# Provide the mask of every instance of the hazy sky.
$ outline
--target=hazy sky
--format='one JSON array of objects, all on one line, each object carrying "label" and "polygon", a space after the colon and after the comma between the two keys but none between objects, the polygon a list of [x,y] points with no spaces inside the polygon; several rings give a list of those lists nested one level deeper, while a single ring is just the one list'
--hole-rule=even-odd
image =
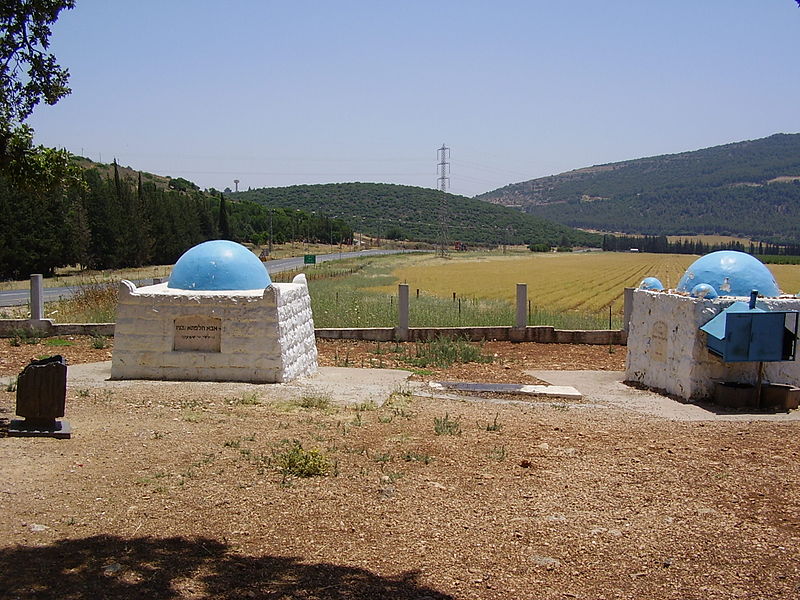
[{"label": "hazy sky", "polygon": [[451,192],[471,196],[511,183],[595,164],[688,150],[800,130],[800,9],[794,0],[497,0],[491,1],[449,0],[77,0],[77,8],[63,13],[53,32],[51,48],[71,73],[72,94],[53,107],[41,105],[30,120],[40,142],[109,163],[115,157],[124,166],[192,180],[202,187],[257,187],[330,182],[384,182],[437,187],[436,149],[444,143],[451,147]]}]

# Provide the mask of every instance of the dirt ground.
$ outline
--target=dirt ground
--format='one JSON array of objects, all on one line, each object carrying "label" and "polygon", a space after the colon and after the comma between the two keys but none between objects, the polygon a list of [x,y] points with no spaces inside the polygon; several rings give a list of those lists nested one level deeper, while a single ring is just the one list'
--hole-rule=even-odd
[{"label": "dirt ground", "polygon": [[[797,422],[666,420],[614,407],[538,401],[510,404],[419,397],[399,387],[383,405],[337,406],[323,397],[305,397],[298,401],[261,400],[257,385],[235,394],[224,384],[128,384],[68,388],[67,417],[75,431],[71,440],[5,437],[16,394],[0,391],[0,598],[416,598],[635,599],[800,598],[800,439]],[[488,343],[482,347],[495,361],[443,370],[417,369],[413,378],[530,383],[530,369],[623,369],[625,348],[613,347]],[[113,348],[95,348],[92,338],[74,338],[66,346],[0,342],[0,374],[17,374],[30,358],[62,352],[71,364],[108,360]],[[401,367],[409,347],[320,341],[321,365]],[[327,474],[300,478],[300,466]]]}]

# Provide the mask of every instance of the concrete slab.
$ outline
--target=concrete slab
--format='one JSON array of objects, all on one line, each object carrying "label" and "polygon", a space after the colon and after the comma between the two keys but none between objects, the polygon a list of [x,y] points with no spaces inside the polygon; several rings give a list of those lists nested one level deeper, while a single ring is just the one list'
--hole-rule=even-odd
[{"label": "concrete slab", "polygon": [[24,419],[11,419],[8,429],[8,437],[46,437],[60,439],[69,439],[72,434],[72,427],[68,420],[57,419],[51,428],[32,425]]},{"label": "concrete slab", "polygon": [[541,396],[547,398],[564,398],[579,401],[582,397],[581,393],[572,386],[516,384],[472,382],[429,382],[430,387],[436,390],[447,390],[471,392],[481,392],[524,395],[533,396]]},{"label": "concrete slab", "polygon": [[587,403],[584,398],[579,402],[569,402],[562,398],[555,398],[547,399],[540,397],[530,397],[520,396],[520,400],[501,398],[496,398],[481,396],[473,396],[463,392],[448,393],[441,391],[435,391],[428,386],[419,382],[411,382],[409,386],[414,396],[435,399],[462,402],[469,402],[490,405],[515,405],[533,409],[562,409],[571,408],[583,410],[590,410],[597,409],[608,410],[612,409],[611,405],[598,403]]},{"label": "concrete slab", "polygon": [[800,411],[765,413],[727,411],[710,404],[684,403],[657,393],[628,386],[623,383],[625,373],[620,371],[550,371],[537,370],[525,372],[534,377],[555,385],[572,385],[582,392],[585,400],[594,401],[667,419],[683,421],[711,421],[715,420],[736,421],[800,421]]},{"label": "concrete slab", "polygon": [[321,367],[315,376],[300,379],[283,385],[299,389],[304,394],[316,394],[329,396],[335,402],[340,402],[346,404],[360,404],[366,402],[372,402],[378,406],[382,405],[394,391],[403,391],[411,374],[409,371],[392,369],[369,369],[334,367]]},{"label": "concrete slab", "polygon": [[246,393],[256,393],[262,400],[292,400],[311,395],[327,396],[334,404],[358,404],[371,402],[378,406],[382,405],[393,392],[403,389],[412,373],[403,370],[385,369],[368,369],[333,367],[321,367],[314,376],[300,378],[287,383],[257,384],[241,382],[204,382],[133,380],[111,380],[111,361],[77,365],[68,367],[67,387],[99,387],[119,389],[135,386],[165,389],[190,385],[197,388],[198,392],[216,390],[227,394],[240,395]]}]

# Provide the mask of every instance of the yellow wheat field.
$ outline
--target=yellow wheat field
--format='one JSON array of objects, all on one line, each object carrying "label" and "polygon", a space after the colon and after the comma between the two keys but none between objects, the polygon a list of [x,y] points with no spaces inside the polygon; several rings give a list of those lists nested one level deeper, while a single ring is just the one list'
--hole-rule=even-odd
[{"label": "yellow wheat field", "polygon": [[[620,253],[565,253],[561,254],[534,254],[518,256],[455,256],[451,258],[416,257],[394,269],[392,273],[402,283],[408,283],[412,295],[418,289],[423,293],[444,297],[483,298],[514,301],[517,283],[527,283],[528,297],[534,306],[560,310],[573,310],[591,313],[607,312],[610,305],[614,314],[621,314],[623,309],[623,291],[625,287],[636,287],[645,276],[657,277],[668,288],[675,287],[685,270],[698,257],[688,255]],[[800,291],[800,265],[769,265],[781,288],[788,293]]]}]

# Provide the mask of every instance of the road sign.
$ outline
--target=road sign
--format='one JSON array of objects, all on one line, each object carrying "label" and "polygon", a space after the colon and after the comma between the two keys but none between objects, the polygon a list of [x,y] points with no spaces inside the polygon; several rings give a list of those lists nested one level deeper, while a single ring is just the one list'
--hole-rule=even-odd
[{"label": "road sign", "polygon": [[316,264],[316,255],[310,254],[306,254],[308,255],[304,255],[304,264]]}]

